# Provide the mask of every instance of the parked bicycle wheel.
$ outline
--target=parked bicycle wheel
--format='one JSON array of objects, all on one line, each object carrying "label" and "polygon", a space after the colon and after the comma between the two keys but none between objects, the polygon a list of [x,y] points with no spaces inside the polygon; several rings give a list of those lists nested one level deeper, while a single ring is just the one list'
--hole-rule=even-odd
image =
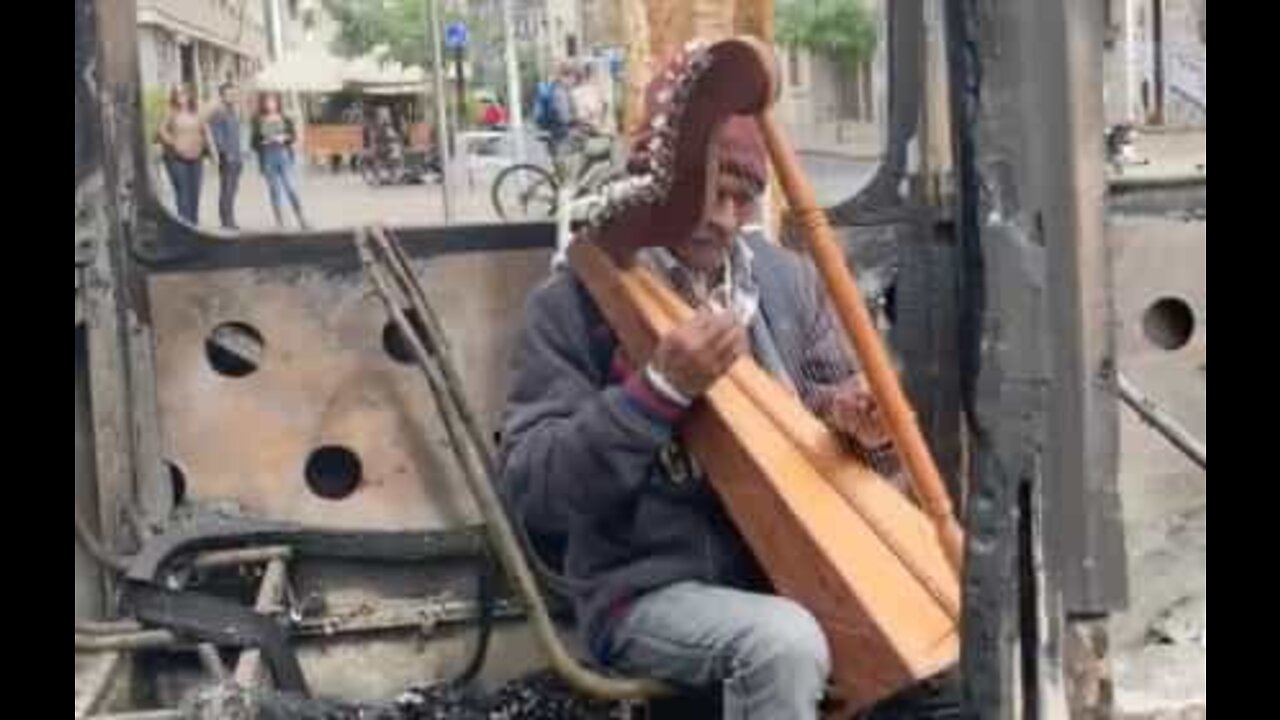
[{"label": "parked bicycle wheel", "polygon": [[543,220],[554,217],[558,206],[557,198],[558,186],[555,177],[546,170],[534,165],[515,165],[503,170],[495,179],[492,189],[492,202],[499,217],[505,221]]}]

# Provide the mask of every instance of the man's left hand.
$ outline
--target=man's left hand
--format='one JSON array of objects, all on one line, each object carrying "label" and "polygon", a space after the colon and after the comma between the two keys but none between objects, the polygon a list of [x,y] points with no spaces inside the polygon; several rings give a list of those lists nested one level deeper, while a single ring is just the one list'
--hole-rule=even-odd
[{"label": "man's left hand", "polygon": [[865,375],[859,374],[850,378],[837,387],[832,398],[831,409],[831,421],[836,429],[851,436],[868,450],[879,450],[889,445],[892,439],[879,404],[872,393]]}]

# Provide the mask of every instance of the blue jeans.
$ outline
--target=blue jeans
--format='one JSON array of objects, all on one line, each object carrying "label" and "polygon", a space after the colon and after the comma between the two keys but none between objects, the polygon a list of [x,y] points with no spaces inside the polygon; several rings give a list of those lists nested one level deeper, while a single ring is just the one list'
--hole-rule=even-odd
[{"label": "blue jeans", "polygon": [[285,223],[284,219],[283,204],[287,198],[301,227],[307,229],[308,225],[304,217],[301,201],[295,186],[293,174],[294,166],[292,151],[284,147],[277,146],[264,149],[260,157],[261,168],[267,183],[272,207],[278,226],[283,227]]},{"label": "blue jeans", "polygon": [[203,160],[189,161],[173,156],[165,156],[164,163],[173,188],[176,208],[179,217],[191,225],[198,225],[203,174]]},{"label": "blue jeans", "polygon": [[824,634],[811,613],[790,600],[690,582],[658,590],[638,600],[614,630],[610,645],[610,666],[624,673],[657,679],[691,689],[723,686],[725,702],[724,720],[817,720],[831,670],[830,651]]},{"label": "blue jeans", "polygon": [[235,213],[236,202],[243,166],[239,160],[232,160],[224,158],[220,164],[219,212],[221,224],[224,229],[233,230],[238,229]]}]

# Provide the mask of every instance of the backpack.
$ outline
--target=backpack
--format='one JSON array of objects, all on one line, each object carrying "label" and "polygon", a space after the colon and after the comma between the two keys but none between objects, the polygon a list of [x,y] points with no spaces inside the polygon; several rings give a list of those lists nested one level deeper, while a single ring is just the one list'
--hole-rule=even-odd
[{"label": "backpack", "polygon": [[557,88],[555,83],[550,81],[542,81],[537,88],[534,105],[534,121],[537,127],[545,131],[553,131],[562,127],[565,123],[564,118],[560,117],[557,108],[556,98]]}]

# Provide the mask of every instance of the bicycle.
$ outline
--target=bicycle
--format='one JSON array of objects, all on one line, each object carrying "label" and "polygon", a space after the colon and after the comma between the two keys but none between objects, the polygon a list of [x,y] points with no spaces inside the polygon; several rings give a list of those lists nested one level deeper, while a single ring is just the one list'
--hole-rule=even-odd
[{"label": "bicycle", "polygon": [[554,218],[558,213],[562,188],[569,187],[572,199],[576,199],[588,193],[614,174],[613,141],[609,136],[589,131],[578,130],[560,144],[544,133],[539,138],[546,146],[552,161],[552,170],[533,163],[516,164],[502,170],[495,179],[491,191],[491,199],[498,216],[506,222],[544,220]]}]

